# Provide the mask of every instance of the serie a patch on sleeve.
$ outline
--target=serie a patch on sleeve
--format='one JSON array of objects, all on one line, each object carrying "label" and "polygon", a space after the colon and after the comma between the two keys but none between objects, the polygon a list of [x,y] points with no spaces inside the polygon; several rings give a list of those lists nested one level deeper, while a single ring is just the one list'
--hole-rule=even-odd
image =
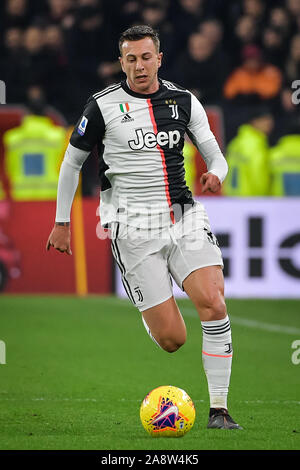
[{"label": "serie a patch on sleeve", "polygon": [[83,116],[81,120],[77,129],[78,134],[82,136],[83,136],[86,130],[87,125],[88,121],[88,118],[84,116]]}]

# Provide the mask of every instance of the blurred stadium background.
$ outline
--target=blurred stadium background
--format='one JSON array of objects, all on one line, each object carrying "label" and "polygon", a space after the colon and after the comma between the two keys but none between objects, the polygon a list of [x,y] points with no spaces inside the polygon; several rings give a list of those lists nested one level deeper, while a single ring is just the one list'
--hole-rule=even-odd
[{"label": "blurred stadium background", "polygon": [[[84,167],[72,211],[72,257],[45,251],[45,245],[54,221],[56,188],[60,164],[71,132],[89,95],[123,78],[118,61],[118,37],[123,30],[134,24],[149,24],[159,31],[164,58],[160,76],[185,86],[196,94],[206,109],[212,129],[229,163],[230,171],[221,193],[210,197],[201,195],[199,178],[206,166],[188,138],[184,150],[188,183],[194,194],[204,202],[224,255],[226,290],[241,359],[234,379],[238,392],[233,392],[237,409],[252,430],[242,441],[225,439],[218,443],[210,441],[186,441],[191,448],[299,448],[299,355],[292,361],[293,345],[300,336],[300,93],[300,0],[22,0],[3,0],[0,5],[0,249],[0,339],[7,348],[7,361],[0,357],[0,405],[6,425],[2,428],[3,448],[93,448],[142,448],[149,443],[142,439],[134,443],[116,432],[118,419],[111,408],[93,424],[94,439],[88,437],[88,424],[94,419],[101,389],[106,406],[115,397],[118,410],[126,403],[120,422],[128,414],[137,420],[137,404],[150,389],[167,381],[187,389],[201,412],[206,389],[203,381],[199,393],[197,376],[186,374],[186,356],[199,339],[191,325],[191,345],[177,356],[179,375],[166,376],[156,370],[155,360],[169,367],[169,356],[162,359],[136,321],[135,311],[124,298],[124,291],[110,251],[110,242],[101,228],[98,214],[99,194],[97,154],[93,152]],[[247,406],[251,403],[256,407],[261,403],[260,419],[271,419],[266,441],[258,439]],[[129,338],[140,337],[136,344],[138,355],[131,348],[129,354],[134,370],[127,370],[128,365],[120,356],[128,346],[122,333],[127,327]],[[109,413],[114,416],[105,439],[99,437],[95,428],[110,420]],[[87,383],[74,386],[80,376],[72,361],[73,353]],[[278,417],[279,408],[283,425],[278,435],[274,434],[276,426],[271,417]],[[101,353],[111,358],[104,363],[99,361],[97,341],[102,342]],[[187,299],[181,299],[183,312],[192,312]],[[78,433],[76,442],[72,440],[72,418]],[[152,371],[156,371],[156,380],[150,380],[144,369]],[[71,409],[72,405],[80,412],[80,423]],[[252,357],[249,385],[248,357]],[[137,372],[141,375],[139,383],[133,385]],[[176,297],[183,295],[175,288]]]}]

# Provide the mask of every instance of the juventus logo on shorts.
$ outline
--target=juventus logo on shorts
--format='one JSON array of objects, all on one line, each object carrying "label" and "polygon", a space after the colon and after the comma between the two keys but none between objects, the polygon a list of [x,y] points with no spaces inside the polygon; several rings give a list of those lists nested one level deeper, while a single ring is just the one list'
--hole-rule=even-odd
[{"label": "juventus logo on shorts", "polygon": [[135,292],[138,296],[138,302],[142,302],[143,300],[143,295],[139,287],[135,287],[134,290]]},{"label": "juventus logo on shorts", "polygon": [[208,231],[205,227],[204,230],[205,231],[207,235],[208,241],[214,245],[220,246],[219,245],[218,241],[215,235],[210,231]]}]

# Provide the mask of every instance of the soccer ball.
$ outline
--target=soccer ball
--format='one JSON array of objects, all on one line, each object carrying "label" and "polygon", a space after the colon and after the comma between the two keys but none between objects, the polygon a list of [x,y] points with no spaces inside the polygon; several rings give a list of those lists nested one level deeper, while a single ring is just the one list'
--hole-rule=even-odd
[{"label": "soccer ball", "polygon": [[184,390],[174,386],[169,385],[156,388],[146,395],[140,407],[140,419],[145,430],[153,437],[180,437],[186,434],[193,426],[195,419],[195,408],[191,398]]}]

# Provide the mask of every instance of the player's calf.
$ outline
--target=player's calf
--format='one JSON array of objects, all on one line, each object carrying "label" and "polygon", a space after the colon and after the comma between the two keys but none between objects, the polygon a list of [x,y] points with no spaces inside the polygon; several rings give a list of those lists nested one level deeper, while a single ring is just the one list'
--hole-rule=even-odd
[{"label": "player's calf", "polygon": [[177,351],[186,341],[186,330],[185,326],[176,331],[170,331],[172,332],[165,331],[155,332],[155,336],[151,331],[142,314],[143,323],[148,334],[153,341],[162,349],[170,353]]},{"label": "player's calf", "polygon": [[142,312],[142,317],[145,328],[152,340],[161,348],[168,352],[174,352],[180,348],[186,341],[186,327],[179,309],[175,301],[174,297],[170,297],[169,299],[161,303]]}]

